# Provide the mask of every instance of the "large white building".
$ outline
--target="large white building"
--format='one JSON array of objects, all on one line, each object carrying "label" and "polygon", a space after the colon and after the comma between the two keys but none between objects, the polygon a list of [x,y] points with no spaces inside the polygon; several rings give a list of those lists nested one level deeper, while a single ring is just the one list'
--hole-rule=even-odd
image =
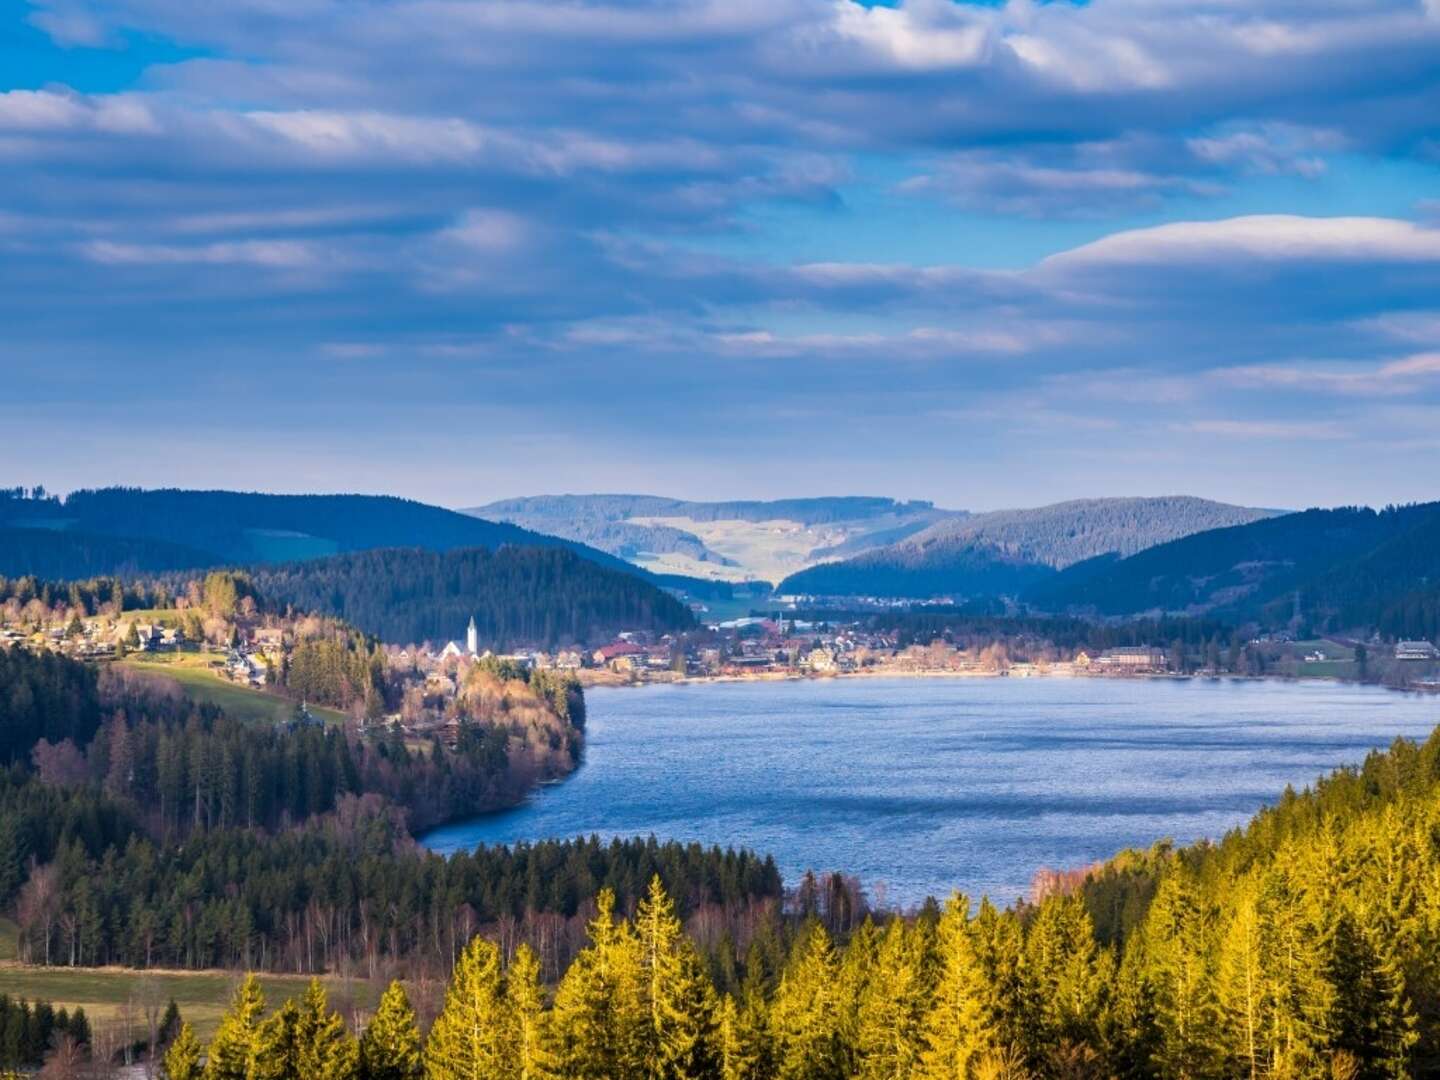
[{"label": "large white building", "polygon": [[1394,657],[1398,660],[1431,660],[1440,659],[1440,650],[1429,641],[1423,640],[1419,641],[1401,641],[1397,643]]}]

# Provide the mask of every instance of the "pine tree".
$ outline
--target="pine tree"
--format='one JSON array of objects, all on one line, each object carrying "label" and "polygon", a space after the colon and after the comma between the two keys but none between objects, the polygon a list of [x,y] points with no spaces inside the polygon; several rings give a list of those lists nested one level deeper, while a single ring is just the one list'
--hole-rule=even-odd
[{"label": "pine tree", "polygon": [[432,1026],[425,1048],[425,1067],[428,1080],[507,1080],[517,1075],[511,1024],[505,999],[499,949],[492,943],[477,935],[468,945],[455,965],[442,1010]]},{"label": "pine tree", "polygon": [[857,1037],[858,1076],[865,1080],[901,1080],[916,1074],[924,1047],[924,1027],[930,1004],[930,995],[919,934],[908,930],[902,919],[891,920],[881,942],[876,959],[876,969],[861,999]]},{"label": "pine tree", "polygon": [[521,944],[517,949],[506,974],[505,986],[507,1005],[515,1033],[515,1050],[518,1080],[548,1080],[555,1075],[552,1060],[548,1048],[548,1016],[545,1010],[545,992],[541,979],[539,958],[527,944]]},{"label": "pine tree", "polygon": [[297,1018],[298,1072],[301,1078],[324,1077],[328,1080],[354,1080],[358,1067],[358,1047],[340,1015],[330,1010],[323,984],[313,977],[300,1004]]},{"label": "pine tree", "polygon": [[201,1080],[202,1074],[200,1062],[202,1047],[188,1022],[182,1022],[178,1032],[164,1054],[161,1065],[161,1072],[165,1080]]},{"label": "pine tree", "polygon": [[1212,936],[1207,909],[1196,887],[1179,868],[1172,868],[1159,885],[1146,922],[1146,976],[1155,993],[1157,1024],[1161,1037],[1160,1062],[1165,1073],[1183,1080],[1211,1075],[1217,1055],[1214,989],[1209,963]]},{"label": "pine tree", "polygon": [[720,1069],[718,1021],[718,1005],[713,987],[700,957],[692,945],[687,941],[680,944],[671,965],[671,971],[662,987],[659,1038],[652,1075],[663,1080],[718,1080]]},{"label": "pine tree", "polygon": [[646,1049],[651,1026],[645,999],[641,946],[628,924],[614,922],[614,893],[603,888],[597,897],[597,915],[589,926],[591,944],[574,959],[557,989],[552,1019],[553,1042],[557,1069],[562,1075],[580,1080],[644,1076],[646,1071]]},{"label": "pine tree", "polygon": [[233,996],[230,1007],[222,1019],[209,1047],[204,1073],[204,1080],[253,1080],[261,1019],[264,1009],[264,997],[258,982],[253,975],[247,975]]},{"label": "pine tree", "polygon": [[359,1080],[420,1080],[424,1075],[421,1041],[416,1016],[401,983],[397,979],[389,984],[359,1042]]},{"label": "pine tree", "polygon": [[1247,891],[1234,898],[1229,925],[1221,942],[1218,984],[1218,1004],[1225,1031],[1224,1044],[1225,1056],[1230,1063],[1227,1072],[1257,1080],[1266,1069],[1265,1035],[1270,1028],[1270,992],[1263,972],[1261,919],[1255,900]]},{"label": "pine tree", "polygon": [[768,1032],[765,1003],[758,988],[752,986],[742,991],[742,1002],[738,1003],[733,996],[727,995],[722,1004],[719,1016],[720,1067],[722,1080],[765,1080],[773,1075],[773,1056]]},{"label": "pine tree", "polygon": [[288,999],[272,1014],[261,1022],[256,1033],[253,1065],[250,1072],[250,1080],[302,1080],[300,1067],[301,1046],[299,1030],[299,1007],[293,999]]},{"label": "pine tree", "polygon": [[1032,1014],[1025,1033],[1029,1058],[1039,1065],[1049,1062],[1050,1068],[1100,1053],[1099,1021],[1104,1007],[1105,989],[1112,972],[1108,954],[1098,953],[1092,922],[1079,896],[1052,896],[1043,902],[1036,913],[1026,941],[1025,992]]},{"label": "pine tree", "polygon": [[682,926],[658,875],[654,876],[636,914],[635,923],[651,1024],[646,1046],[647,1074],[656,1080],[696,1080],[713,1075],[719,1068],[716,1047],[716,1003],[713,989],[693,948],[683,937]]},{"label": "pine tree", "polygon": [[1342,910],[1334,918],[1325,944],[1325,974],[1335,993],[1328,1021],[1331,1050],[1350,1052],[1359,1066],[1359,1077],[1369,1080],[1405,1080],[1410,1076],[1409,1057],[1416,1040],[1415,1019],[1405,992],[1403,977],[1393,959],[1355,915]]},{"label": "pine tree", "polygon": [[830,1080],[844,1075],[839,1016],[836,1008],[838,963],[829,935],[819,922],[812,920],[798,941],[782,976],[771,1011],[771,1029],[775,1041],[776,1075],[780,1080]]},{"label": "pine tree", "polygon": [[922,1075],[928,1080],[968,1080],[973,1066],[989,1045],[982,1008],[983,975],[970,923],[968,898],[956,892],[947,902],[938,927],[941,972],[937,983],[934,1004],[926,1023],[926,1046],[922,1062]]}]

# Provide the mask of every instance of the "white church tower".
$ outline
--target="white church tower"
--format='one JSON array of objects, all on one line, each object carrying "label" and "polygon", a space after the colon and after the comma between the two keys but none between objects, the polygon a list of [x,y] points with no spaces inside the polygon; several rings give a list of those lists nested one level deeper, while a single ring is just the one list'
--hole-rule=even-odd
[{"label": "white church tower", "polygon": [[473,614],[468,625],[466,641],[467,653],[472,656],[478,655],[478,632],[475,620]]}]

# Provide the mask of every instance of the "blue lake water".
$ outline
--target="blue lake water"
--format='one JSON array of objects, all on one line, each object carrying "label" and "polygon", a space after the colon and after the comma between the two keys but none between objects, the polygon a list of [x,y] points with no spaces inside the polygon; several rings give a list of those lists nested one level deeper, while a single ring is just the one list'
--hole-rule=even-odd
[{"label": "blue lake water", "polygon": [[854,679],[772,683],[730,683],[589,690],[586,760],[573,777],[540,790],[522,807],[438,829],[422,841],[435,850],[595,833],[603,837],[643,835],[748,847],[775,855],[788,884],[807,868],[853,872],[876,898],[905,905],[958,889],[1008,902],[1024,894],[1037,867],[1076,867],[1167,836],[1182,842],[1220,835],[1278,796],[1403,735],[1425,737],[1440,720],[1440,698],[1317,682],[1048,679]]}]

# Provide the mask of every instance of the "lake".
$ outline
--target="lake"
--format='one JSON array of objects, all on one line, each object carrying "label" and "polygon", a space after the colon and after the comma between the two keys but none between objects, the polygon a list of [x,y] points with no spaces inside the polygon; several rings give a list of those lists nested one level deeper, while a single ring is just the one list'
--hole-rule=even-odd
[{"label": "lake", "polygon": [[1167,836],[1183,843],[1224,834],[1292,784],[1298,787],[1402,735],[1424,737],[1440,720],[1440,698],[1330,683],[1229,680],[1181,680],[945,678],[722,683],[589,690],[586,760],[570,779],[542,788],[522,807],[444,827],[422,838],[434,850],[597,833],[604,837],[642,835],[747,847],[774,855],[789,885],[807,868],[858,875],[874,899],[906,905],[956,889],[1008,903],[1025,893],[1038,867],[1076,867]]}]

